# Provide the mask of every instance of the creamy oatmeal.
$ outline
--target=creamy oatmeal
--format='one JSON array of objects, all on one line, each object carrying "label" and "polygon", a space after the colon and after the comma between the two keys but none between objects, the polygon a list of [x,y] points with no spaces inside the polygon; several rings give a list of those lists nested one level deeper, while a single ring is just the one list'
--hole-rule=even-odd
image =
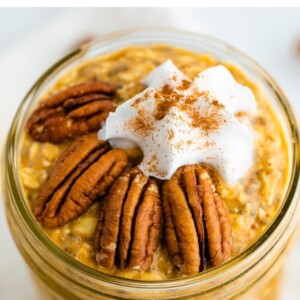
[{"label": "creamy oatmeal", "polygon": [[[68,87],[88,81],[106,81],[114,83],[118,89],[113,98],[113,103],[119,105],[145,89],[141,82],[153,69],[169,59],[187,76],[192,79],[200,72],[210,67],[221,64],[227,67],[239,83],[249,87],[255,95],[258,113],[249,119],[255,133],[255,152],[253,165],[247,175],[236,184],[230,187],[222,180],[214,170],[210,173],[217,191],[226,204],[230,223],[232,228],[232,248],[231,257],[238,255],[249,247],[263,232],[272,220],[279,208],[285,189],[289,165],[288,160],[288,152],[285,137],[278,119],[262,91],[243,74],[238,68],[227,63],[218,61],[213,57],[167,46],[152,46],[147,48],[141,47],[132,47],[88,61],[67,73],[54,84],[49,93],[56,93]],[[93,245],[94,234],[103,201],[99,200],[91,206],[88,211],[70,223],[54,229],[45,229],[50,238],[61,248],[81,262],[99,270],[124,277],[147,280],[160,280],[183,276],[173,265],[163,244],[159,244],[149,271],[126,269],[121,271],[116,267],[111,270],[101,267],[96,263]],[[20,155],[20,177],[29,206],[33,209],[42,184],[46,179],[51,169],[62,151],[68,146],[70,142],[65,142],[59,145],[51,143],[41,143],[33,140],[29,134],[25,133]],[[140,154],[133,150],[128,151],[129,158],[134,161],[139,159]],[[237,118],[243,118],[242,114]]]}]

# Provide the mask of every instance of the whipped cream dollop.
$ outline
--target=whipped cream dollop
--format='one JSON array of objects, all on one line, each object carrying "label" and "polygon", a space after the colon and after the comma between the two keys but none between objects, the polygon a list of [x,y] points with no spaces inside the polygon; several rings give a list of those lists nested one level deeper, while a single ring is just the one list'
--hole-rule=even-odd
[{"label": "whipped cream dollop", "polygon": [[113,147],[130,148],[134,146],[140,147],[144,156],[142,161],[138,167],[147,175],[162,179],[169,179],[180,166],[201,163],[209,164],[218,170],[220,174],[228,184],[233,184],[243,177],[251,166],[253,161],[254,145],[254,134],[252,128],[240,122],[235,115],[236,113],[252,114],[256,113],[256,104],[254,96],[250,89],[237,83],[228,69],[221,65],[207,69],[201,73],[192,81],[183,74],[169,59],[164,64],[153,70],[143,82],[148,88],[118,107],[115,112],[110,113],[103,127],[99,132],[99,137],[110,142]]}]

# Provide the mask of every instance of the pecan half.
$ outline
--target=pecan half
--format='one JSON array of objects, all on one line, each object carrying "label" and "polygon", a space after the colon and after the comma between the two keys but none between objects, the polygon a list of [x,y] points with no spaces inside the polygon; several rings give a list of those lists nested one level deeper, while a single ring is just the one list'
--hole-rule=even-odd
[{"label": "pecan half", "polygon": [[66,89],[50,97],[41,103],[40,107],[33,112],[28,121],[27,126],[28,133],[37,141],[44,142],[60,143],[74,138],[100,129],[102,123],[107,117],[110,111],[114,111],[115,108],[111,101],[112,97],[116,90],[115,86],[109,83],[103,82],[87,82]]},{"label": "pecan half", "polygon": [[161,205],[158,186],[155,180],[149,178],[142,173],[136,168],[134,168],[122,174],[112,187],[106,200],[102,210],[95,234],[95,245],[96,259],[99,265],[111,269],[116,264],[122,269],[127,267],[133,269],[148,270],[152,264],[153,256],[158,246],[161,220]]},{"label": "pecan half", "polygon": [[70,145],[61,155],[55,164],[46,181],[42,187],[35,204],[34,213],[36,217],[44,226],[49,228],[61,226],[73,220],[83,213],[95,202],[97,198],[103,195],[129,164],[127,155],[123,150],[117,149],[111,150],[109,146],[106,142],[99,140],[96,134],[89,134],[79,138]]},{"label": "pecan half", "polygon": [[195,274],[205,269],[207,262],[215,266],[219,265],[225,261],[229,256],[231,251],[231,229],[224,201],[220,197],[217,193],[215,188],[207,171],[199,165],[181,167],[170,180],[166,181],[163,186],[163,201],[164,229],[166,246],[174,264],[185,274],[190,275]]}]

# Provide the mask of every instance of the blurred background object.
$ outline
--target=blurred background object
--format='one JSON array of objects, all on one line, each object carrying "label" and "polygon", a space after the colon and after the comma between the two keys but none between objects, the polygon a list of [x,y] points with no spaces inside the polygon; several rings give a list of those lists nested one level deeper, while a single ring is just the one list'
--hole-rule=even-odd
[{"label": "blurred background object", "polygon": [[[18,8],[14,9],[0,8],[0,123],[0,145],[2,145],[12,119],[19,104],[24,96],[33,84],[43,72],[64,55],[81,44],[89,41],[94,38],[113,31],[139,27],[169,27],[208,34],[223,40],[245,52],[262,65],[278,82],[288,97],[298,115],[300,115],[299,97],[300,93],[300,8],[279,8],[275,9],[267,8],[185,8],[92,8],[88,9],[80,8],[76,9],[64,8]],[[0,299],[10,300],[23,299],[38,300],[28,271],[10,236],[5,219],[2,203],[0,200]],[[298,281],[300,266],[300,239],[295,247],[287,265],[282,299],[294,300],[299,299],[300,289]]]}]

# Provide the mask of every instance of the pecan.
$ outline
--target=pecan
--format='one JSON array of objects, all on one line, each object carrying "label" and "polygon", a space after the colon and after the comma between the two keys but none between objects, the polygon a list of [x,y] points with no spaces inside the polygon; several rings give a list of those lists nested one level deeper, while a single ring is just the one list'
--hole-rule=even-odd
[{"label": "pecan", "polygon": [[96,259],[99,265],[111,269],[116,264],[122,269],[127,267],[133,269],[148,270],[152,264],[153,256],[158,246],[161,220],[161,206],[158,186],[155,180],[149,178],[142,173],[136,168],[134,168],[122,174],[112,187],[102,209],[95,234],[95,247]]},{"label": "pecan", "polygon": [[104,82],[88,82],[68,88],[49,97],[36,109],[30,117],[27,124],[27,131],[36,141],[45,142],[60,143],[74,138],[100,129],[102,123],[107,117],[110,111],[114,111],[115,108],[111,101],[112,97],[116,90],[114,85]]},{"label": "pecan", "polygon": [[74,141],[61,155],[55,164],[46,181],[42,187],[35,204],[34,214],[39,221],[46,227],[50,228],[64,225],[78,217],[83,213],[100,197],[106,192],[115,180],[124,170],[128,165],[128,160],[127,155],[123,150],[117,149],[111,150],[107,143],[98,139],[96,134],[92,133],[81,137]]},{"label": "pecan", "polygon": [[171,257],[174,264],[185,274],[190,275],[195,274],[205,269],[207,263],[216,266],[221,264],[229,257],[231,250],[231,228],[224,202],[218,194],[207,171],[199,165],[181,167],[170,180],[166,181],[163,186],[162,204],[163,208],[165,241],[167,249]]}]

